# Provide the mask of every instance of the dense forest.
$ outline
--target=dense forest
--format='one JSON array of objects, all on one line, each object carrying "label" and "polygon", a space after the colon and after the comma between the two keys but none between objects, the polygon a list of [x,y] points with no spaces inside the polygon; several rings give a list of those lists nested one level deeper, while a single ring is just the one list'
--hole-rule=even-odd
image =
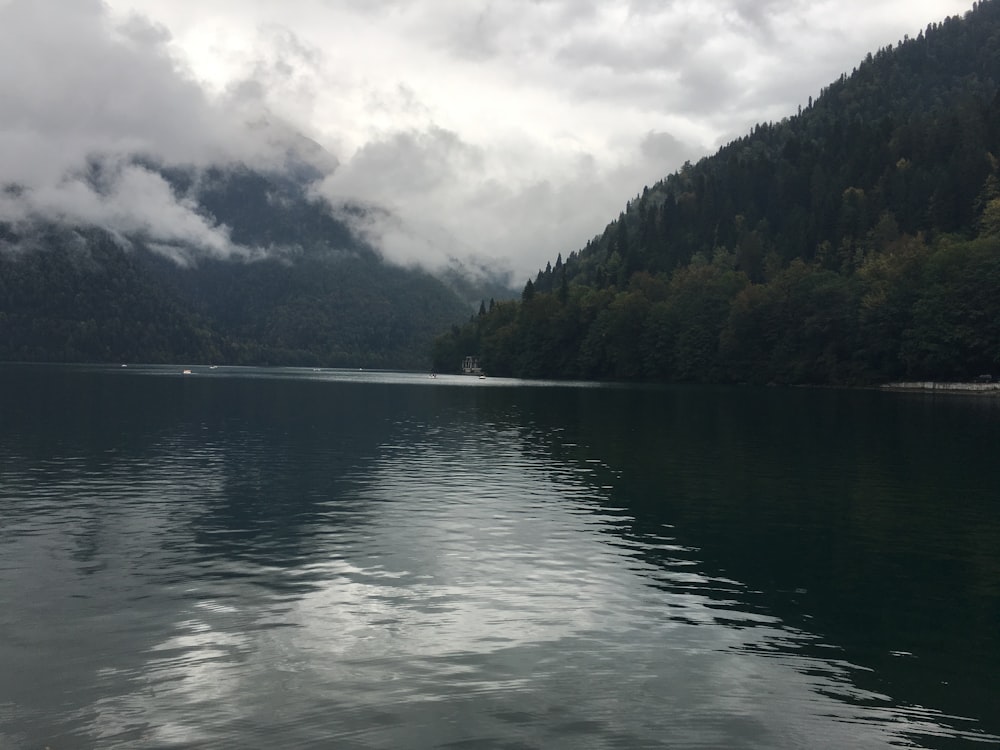
[{"label": "dense forest", "polygon": [[1000,370],[1000,0],[979,1],[963,18],[953,17],[866,57],[850,75],[843,75],[785,120],[755,126],[752,132],[641,192],[600,235],[564,260],[561,255],[525,284],[520,301],[485,303],[469,322],[437,338],[432,356],[438,370],[453,371],[467,354],[477,354],[487,372],[498,375],[696,382],[863,384],[900,378],[963,379]]},{"label": "dense forest", "polygon": [[[269,249],[264,258],[242,259],[191,256],[190,262],[178,263],[170,252],[185,253],[185,248],[153,248],[141,237],[124,237],[100,227],[70,227],[42,220],[26,225],[0,224],[0,361],[165,362],[426,368],[433,335],[473,309],[468,294],[484,290],[456,273],[450,284],[419,270],[387,264],[326,207],[308,198],[305,180],[242,168],[199,171],[144,165],[165,175],[177,195],[191,197],[205,215],[230,228],[234,244]],[[486,288],[499,293],[500,283]]]}]

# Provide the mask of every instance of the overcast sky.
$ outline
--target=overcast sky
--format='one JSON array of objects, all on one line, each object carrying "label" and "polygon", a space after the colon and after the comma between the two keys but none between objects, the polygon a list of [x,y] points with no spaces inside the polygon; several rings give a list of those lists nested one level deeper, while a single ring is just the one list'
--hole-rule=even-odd
[{"label": "overcast sky", "polygon": [[395,0],[0,0],[0,182],[26,186],[21,194],[0,196],[0,218],[15,219],[34,212],[109,223],[125,232],[140,228],[162,243],[194,241],[211,253],[233,252],[225,227],[214,226],[185,201],[175,201],[157,175],[121,162],[98,193],[78,178],[88,156],[145,151],[179,163],[243,160],[277,163],[291,133],[299,131],[323,146],[339,164],[315,189],[330,201],[369,201],[390,210],[392,217],[362,228],[390,259],[438,264],[450,256],[492,258],[524,277],[562,252],[564,256],[598,232],[643,188],[766,120],[779,120],[874,50],[972,6],[969,0]]}]

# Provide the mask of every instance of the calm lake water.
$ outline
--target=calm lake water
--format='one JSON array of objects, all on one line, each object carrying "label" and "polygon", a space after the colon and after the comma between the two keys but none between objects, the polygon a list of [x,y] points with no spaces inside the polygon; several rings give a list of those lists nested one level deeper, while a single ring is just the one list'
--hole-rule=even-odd
[{"label": "calm lake water", "polygon": [[783,748],[990,747],[1000,741],[1000,398],[785,389],[580,386],[365,372],[291,370],[59,367],[0,365],[0,748]]}]

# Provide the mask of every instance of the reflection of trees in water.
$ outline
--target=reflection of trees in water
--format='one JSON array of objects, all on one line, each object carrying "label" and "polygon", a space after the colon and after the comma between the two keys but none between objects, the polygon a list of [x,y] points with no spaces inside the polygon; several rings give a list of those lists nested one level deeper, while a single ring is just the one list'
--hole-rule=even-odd
[{"label": "reflection of trees in water", "polygon": [[[121,459],[144,455],[176,421],[175,393],[184,383],[164,379],[159,382],[84,369],[49,366],[0,366],[0,411],[3,423],[0,432],[0,446],[5,460],[24,467],[44,465],[47,471],[104,471]],[[65,462],[66,457],[78,458],[79,464]]]},{"label": "reflection of trees in water", "polygon": [[367,510],[352,497],[352,477],[364,473],[365,466],[374,459],[398,409],[405,408],[405,399],[385,388],[373,393],[363,384],[344,386],[330,383],[277,380],[230,381],[212,392],[213,397],[201,412],[208,415],[203,430],[207,439],[218,441],[222,458],[222,491],[208,501],[204,515],[198,519],[194,537],[211,554],[278,565],[290,564],[314,553],[316,540],[310,537],[320,521],[327,526],[362,522]]},{"label": "reflection of trees in water", "polygon": [[590,482],[607,488],[609,507],[622,507],[633,520],[612,530],[626,539],[656,538],[667,527],[677,546],[635,552],[668,570],[681,558],[697,555],[697,570],[710,581],[732,577],[743,585],[703,590],[706,596],[732,600],[740,610],[763,611],[845,650],[847,659],[874,671],[853,675],[859,686],[909,702],[939,707],[948,713],[992,720],[997,693],[992,681],[1000,665],[1000,519],[995,500],[1000,494],[1000,469],[990,452],[1000,437],[1000,401],[970,398],[933,399],[875,392],[739,388],[681,388],[540,390],[517,396],[520,412],[508,418],[531,432],[525,443],[542,445],[558,460],[592,469]]},{"label": "reflection of trees in water", "polygon": [[[385,523],[368,484],[370,473],[405,463],[412,449],[457,467],[462,459],[511,447],[531,457],[533,470],[553,472],[553,480],[589,484],[595,512],[615,519],[598,525],[625,554],[661,573],[643,572],[647,584],[673,593],[690,591],[715,604],[720,622],[728,612],[770,614],[792,628],[818,637],[784,644],[801,655],[829,658],[819,642],[839,647],[844,660],[874,671],[850,673],[858,687],[953,714],[979,717],[994,732],[995,675],[1000,662],[1000,522],[994,499],[1000,495],[1000,470],[989,451],[998,443],[1000,402],[990,399],[818,390],[681,388],[451,387],[215,377],[153,377],[44,368],[0,368],[0,468],[7,488],[41,470],[54,494],[84,476],[89,495],[76,499],[75,560],[83,573],[116,544],[114,555],[145,554],[142,545],[164,544],[159,556],[193,554],[210,563],[191,575],[238,575],[244,565],[270,584],[301,594],[280,572],[327,557],[338,528],[361,540],[367,526]],[[4,510],[7,524],[23,520],[30,508]],[[391,516],[403,525],[406,515],[397,507]]]},{"label": "reflection of trees in water", "polygon": [[[989,721],[997,659],[998,528],[992,506],[1000,481],[988,451],[996,442],[996,402],[973,399],[932,400],[896,394],[765,389],[450,387],[332,383],[289,379],[145,377],[38,369],[0,370],[4,422],[0,437],[5,482],[44,467],[53,493],[68,492],[79,479],[87,494],[76,498],[72,573],[88,574],[109,560],[119,585],[101,600],[110,612],[141,606],[131,599],[149,580],[233,592],[265,610],[275,593],[314,604],[317,618],[340,610],[319,596],[332,571],[367,594],[384,594],[379,580],[362,587],[367,570],[331,570],[331,554],[346,537],[356,546],[340,552],[363,564],[366,544],[390,567],[438,565],[438,574],[460,577],[467,569],[421,541],[418,524],[434,519],[438,541],[454,533],[467,542],[490,523],[489,505],[449,515],[457,487],[437,500],[406,468],[435,462],[434,478],[447,474],[476,488],[477,472],[499,470],[482,479],[492,493],[505,485],[501,470],[516,464],[535,484],[567,489],[551,493],[551,512],[516,541],[560,556],[558,535],[576,531],[626,579],[641,577],[664,621],[736,629],[757,627],[754,615],[778,635],[764,644],[786,663],[829,665],[831,644],[845,663],[872,668],[872,673],[849,671],[862,702],[875,693]],[[181,601],[159,600],[141,615],[185,629],[194,592]],[[417,625],[436,621],[418,594],[438,595],[439,586],[407,579]],[[573,586],[571,576],[544,580],[533,589],[556,597]],[[239,630],[242,614],[215,614],[198,620]],[[400,616],[397,606],[379,598],[389,614]],[[507,591],[518,593],[517,581],[501,580]],[[419,505],[399,494],[420,492]],[[504,509],[500,493],[490,500]]]},{"label": "reflection of trees in water", "polygon": [[201,434],[218,441],[222,463],[223,492],[209,500],[195,530],[197,541],[219,555],[278,564],[300,562],[324,547],[312,534],[331,534],[339,526],[357,526],[369,518],[373,510],[358,489],[367,482],[373,464],[402,442],[430,444],[444,455],[453,455],[477,424],[477,389],[395,384],[349,383],[279,379],[235,381],[217,389],[194,411],[208,415]]}]

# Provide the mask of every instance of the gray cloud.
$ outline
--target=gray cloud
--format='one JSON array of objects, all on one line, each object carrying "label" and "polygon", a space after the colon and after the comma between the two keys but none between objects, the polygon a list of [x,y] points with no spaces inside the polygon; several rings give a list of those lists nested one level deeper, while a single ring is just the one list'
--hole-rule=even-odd
[{"label": "gray cloud", "polygon": [[645,159],[653,163],[657,169],[662,170],[665,174],[667,170],[679,160],[688,158],[691,153],[691,147],[687,146],[672,135],[664,132],[648,132],[639,145],[640,154]]},{"label": "gray cloud", "polygon": [[576,34],[599,18],[599,4],[583,0],[509,0],[501,2],[454,3],[423,0],[407,4],[409,11],[405,25],[407,31],[461,60],[480,62],[488,60],[530,60],[548,57],[560,39]]},{"label": "gray cloud", "polygon": [[[179,258],[177,248],[186,244],[211,255],[252,255],[258,251],[233,246],[228,231],[202,216],[191,201],[175,194],[161,176],[131,162],[129,156],[140,155],[176,164],[195,165],[244,161],[277,166],[286,163],[290,149],[303,159],[320,158],[301,137],[244,91],[221,103],[210,101],[203,89],[184,73],[167,49],[171,36],[165,27],[135,14],[113,24],[103,4],[94,0],[13,0],[0,5],[0,134],[0,180],[19,189],[0,194],[0,220],[17,223],[38,219],[104,226],[116,232],[145,238],[151,245]],[[95,162],[102,164],[101,182],[96,185],[87,168]],[[304,55],[290,44],[293,53]]]},{"label": "gray cloud", "polygon": [[[167,229],[200,239],[207,252],[224,252],[225,228],[200,223],[182,199],[165,194],[153,178],[121,166],[112,172],[122,185],[81,198],[88,185],[75,179],[90,155],[148,152],[174,164],[248,160],[259,165],[282,166],[292,152],[329,174],[315,189],[334,205],[360,203],[375,207],[357,229],[379,243],[388,259],[433,265],[467,255],[504,260],[522,274],[585,243],[640,189],[764,120],[779,119],[874,49],[967,6],[966,0],[759,0],[605,0],[518,0],[465,3],[445,0],[200,0],[198,4],[150,0],[0,0],[0,175],[27,188],[17,199],[4,197],[0,212],[10,217],[65,205],[65,216],[92,216],[161,234],[166,245],[178,241]],[[147,195],[147,209],[126,201],[126,184]]]},{"label": "gray cloud", "polygon": [[[558,252],[567,255],[603,229],[608,219],[607,206],[621,206],[633,193],[667,173],[670,167],[698,154],[698,149],[665,132],[648,132],[636,141],[619,144],[623,158],[610,166],[584,150],[559,155],[528,140],[475,145],[467,143],[457,134],[432,125],[428,130],[393,134],[384,140],[367,144],[316,188],[317,193],[336,207],[352,206],[358,202],[386,208],[359,216],[346,211],[343,215],[391,261],[405,263],[418,262],[441,267],[454,258],[473,266],[487,262],[498,268],[526,275]],[[534,173],[524,165],[535,165]]]},{"label": "gray cloud", "polygon": [[732,15],[730,17],[739,30],[747,30],[756,35],[763,41],[770,42],[775,40],[774,20],[778,17],[794,14],[802,4],[802,0],[731,0]]},{"label": "gray cloud", "polygon": [[231,135],[212,111],[198,86],[179,76],[164,51],[162,29],[134,17],[122,28],[109,25],[100,3],[90,0],[69,3],[46,0],[14,0],[0,7],[0,110],[0,160],[5,180],[31,185],[37,180],[49,182],[80,162],[89,151],[153,151],[169,158],[215,158]]},{"label": "gray cloud", "polygon": [[418,192],[441,189],[463,174],[480,172],[483,167],[483,157],[480,150],[464,142],[453,132],[434,126],[424,131],[410,131],[393,133],[384,140],[371,142],[363,146],[339,173],[328,178],[332,184],[347,183],[351,190],[363,194],[377,191],[390,203],[401,201]]},{"label": "gray cloud", "polygon": [[161,175],[137,165],[128,163],[107,164],[100,185],[83,176],[69,176],[55,184],[38,186],[31,189],[0,196],[0,220],[16,223],[38,219],[61,222],[71,226],[102,226],[121,234],[144,239],[155,249],[183,263],[192,262],[191,248],[216,257],[239,255],[249,257],[260,253],[248,248],[238,248],[231,243],[228,230],[199,214],[196,205],[188,200],[177,198]]}]

